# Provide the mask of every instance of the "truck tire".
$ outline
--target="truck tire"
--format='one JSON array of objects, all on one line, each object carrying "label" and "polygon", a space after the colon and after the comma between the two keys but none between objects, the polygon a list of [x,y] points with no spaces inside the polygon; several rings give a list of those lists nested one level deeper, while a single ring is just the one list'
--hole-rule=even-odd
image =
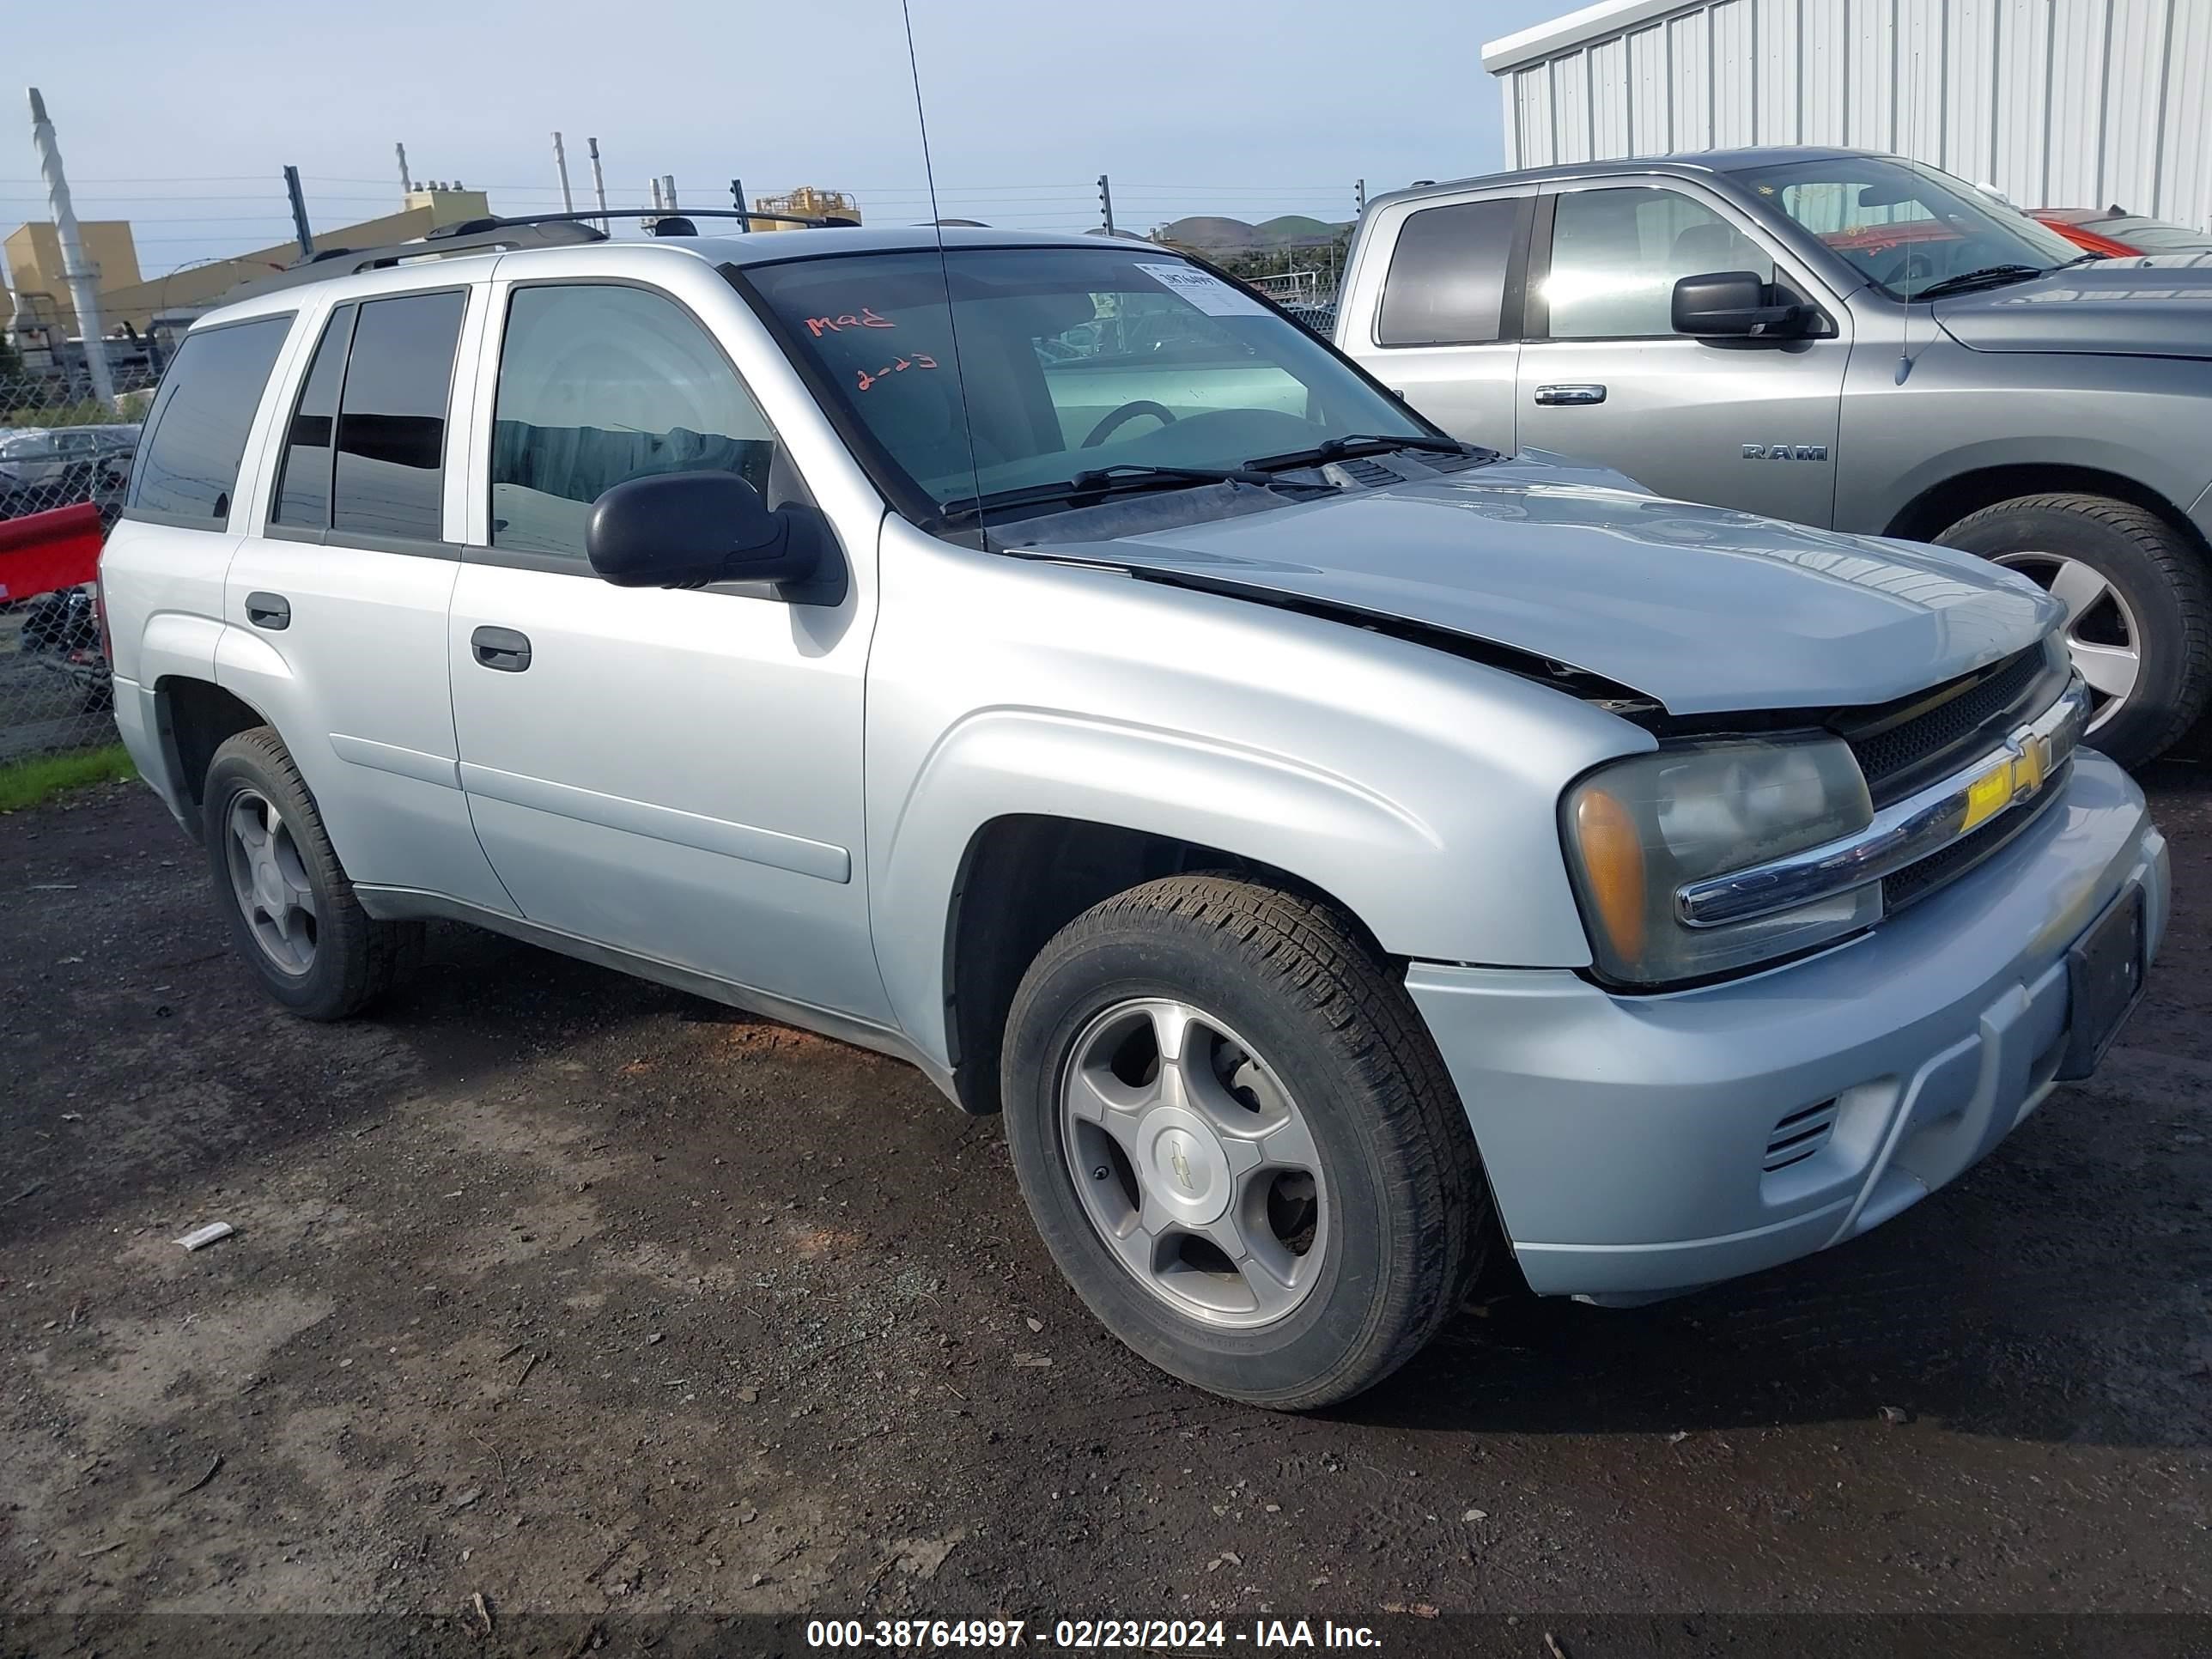
[{"label": "truck tire", "polygon": [[221,744],[211,758],[203,793],[204,835],[218,906],[230,925],[240,954],[274,1000],[302,1018],[323,1022],[356,1013],[397,983],[421,959],[422,924],[377,921],[364,913],[331,845],[316,806],[275,730],[264,726],[238,733]]},{"label": "truck tire", "polygon": [[1406,993],[1344,916],[1325,903],[1230,873],[1158,879],[1100,902],[1050,939],[1025,974],[1012,1006],[1001,1068],[1006,1133],[1021,1188],[1049,1252],[1083,1301],[1115,1336],[1158,1368],[1223,1396],[1277,1410],[1322,1407],[1370,1388],[1419,1351],[1462,1301],[1494,1234],[1491,1199],[1454,1085]]},{"label": "truck tire", "polygon": [[2001,501],[1960,520],[1936,538],[1939,544],[1979,555],[2027,574],[2067,603],[2066,642],[2096,702],[2087,741],[2124,766],[2136,767],[2160,755],[2190,728],[2212,695],[2212,582],[2198,550],[2159,515],[2130,502],[2091,495],[2048,493]]}]

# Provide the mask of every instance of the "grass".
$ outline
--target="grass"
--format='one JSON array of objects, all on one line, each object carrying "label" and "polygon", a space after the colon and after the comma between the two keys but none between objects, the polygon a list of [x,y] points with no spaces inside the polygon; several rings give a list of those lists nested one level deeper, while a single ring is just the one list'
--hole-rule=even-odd
[{"label": "grass", "polygon": [[44,757],[0,765],[0,811],[12,811],[43,803],[69,792],[100,783],[130,780],[137,776],[124,747],[118,744],[75,754]]}]

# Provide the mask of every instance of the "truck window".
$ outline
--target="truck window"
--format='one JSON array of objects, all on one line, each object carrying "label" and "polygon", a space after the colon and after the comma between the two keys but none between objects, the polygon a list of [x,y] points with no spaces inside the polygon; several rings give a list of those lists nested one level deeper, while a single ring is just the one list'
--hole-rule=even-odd
[{"label": "truck window", "polygon": [[444,440],[457,337],[466,304],[466,293],[455,290],[370,301],[360,307],[339,403],[331,508],[332,531],[421,541],[441,540]]},{"label": "truck window", "polygon": [[1747,270],[1768,283],[1774,280],[1773,263],[1754,242],[1709,208],[1675,191],[1637,185],[1562,192],[1557,198],[1549,267],[1540,290],[1549,317],[1548,334],[1556,340],[1672,336],[1672,288],[1683,276]]},{"label": "truck window", "polygon": [[1506,198],[1432,208],[1413,213],[1406,220],[1392,252],[1377,322],[1376,342],[1384,347],[1486,343],[1499,337],[1504,294],[1518,225],[1527,204],[1521,198]]},{"label": "truck window", "polygon": [[294,319],[289,313],[192,332],[185,337],[167,372],[133,472],[129,507],[197,527],[222,529],[227,521],[246,440],[264,389]]},{"label": "truck window", "polygon": [[662,295],[628,286],[599,285],[520,287],[513,295],[501,349],[491,457],[491,544],[498,548],[584,559],[586,526],[592,501],[612,485],[639,477],[679,471],[725,470],[738,473],[767,498],[775,437],[765,417],[710,336],[682,308]]},{"label": "truck window", "polygon": [[337,308],[325,329],[289,427],[273,522],[319,530],[329,527],[335,429],[338,397],[357,307],[349,303]]}]

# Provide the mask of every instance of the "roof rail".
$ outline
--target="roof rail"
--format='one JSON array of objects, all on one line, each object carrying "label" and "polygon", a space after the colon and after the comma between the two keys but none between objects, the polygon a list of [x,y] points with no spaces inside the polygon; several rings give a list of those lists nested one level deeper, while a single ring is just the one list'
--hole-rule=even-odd
[{"label": "roof rail", "polygon": [[697,234],[690,222],[702,217],[796,225],[807,228],[854,227],[859,221],[840,216],[808,216],[728,209],[689,209],[656,208],[554,212],[513,216],[492,216],[465,221],[429,232],[426,240],[475,234],[501,228],[575,224],[595,225],[608,218],[638,219],[658,222],[652,234],[663,236]]},{"label": "roof rail", "polygon": [[605,233],[580,222],[534,226],[526,222],[512,227],[498,220],[481,219],[433,230],[427,238],[360,249],[337,247],[323,249],[270,275],[247,278],[224,293],[218,303],[228,303],[309,283],[428,258],[449,257],[465,252],[595,242],[607,240]]},{"label": "roof rail", "polygon": [[609,240],[600,222],[608,219],[640,219],[655,236],[696,235],[693,220],[702,217],[790,224],[811,228],[854,226],[858,221],[836,216],[816,216],[724,210],[611,209],[607,210],[480,216],[433,228],[418,240],[360,249],[337,247],[323,249],[270,275],[247,278],[223,294],[219,304],[253,297],[303,283],[420,260],[474,252],[581,244]]}]

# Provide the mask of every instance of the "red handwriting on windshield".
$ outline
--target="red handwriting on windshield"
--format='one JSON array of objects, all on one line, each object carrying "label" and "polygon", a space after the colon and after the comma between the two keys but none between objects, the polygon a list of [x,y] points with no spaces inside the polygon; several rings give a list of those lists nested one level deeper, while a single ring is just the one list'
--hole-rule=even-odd
[{"label": "red handwriting on windshield", "polygon": [[857,370],[857,388],[864,392],[886,377],[909,368],[936,369],[939,366],[934,357],[917,353],[909,357],[902,356],[893,363],[872,374],[865,370]]},{"label": "red handwriting on windshield", "polygon": [[870,307],[863,307],[858,314],[847,313],[833,317],[808,318],[805,320],[811,336],[818,338],[826,332],[836,332],[849,327],[893,328],[896,324],[876,314]]}]

